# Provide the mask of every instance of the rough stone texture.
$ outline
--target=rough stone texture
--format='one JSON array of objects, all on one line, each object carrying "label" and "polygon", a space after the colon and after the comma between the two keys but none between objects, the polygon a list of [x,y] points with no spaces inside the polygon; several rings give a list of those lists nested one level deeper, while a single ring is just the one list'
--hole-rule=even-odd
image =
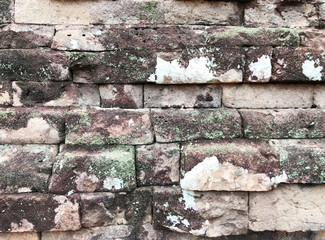
[{"label": "rough stone texture", "polygon": [[157,54],[156,61],[155,72],[149,76],[148,81],[160,84],[184,84],[230,82],[242,82],[243,75],[242,70],[241,49],[237,48],[226,48],[208,47],[210,48],[188,49],[177,52],[161,52]]},{"label": "rough stone texture", "polygon": [[12,21],[13,9],[13,5],[14,1],[10,0],[2,0],[0,3],[0,24],[7,23],[11,22]]},{"label": "rough stone texture", "polygon": [[272,69],[272,82],[307,81],[316,82],[325,80],[324,74],[325,70],[325,55],[322,50],[313,49],[295,48],[277,48],[273,50]]},{"label": "rough stone texture", "polygon": [[5,80],[12,81],[59,81],[68,80],[70,77],[68,66],[68,58],[66,54],[44,49],[34,49],[32,50],[0,50],[0,78],[3,82]]},{"label": "rough stone texture", "polygon": [[79,239],[86,240],[92,240],[96,239],[97,240],[134,240],[134,229],[132,226],[124,225],[117,225],[119,226],[114,226],[96,227],[88,229],[80,229],[79,231],[71,232],[46,232],[42,233],[42,240],[81,240]]},{"label": "rough stone texture", "polygon": [[37,233],[25,232],[23,233],[0,233],[0,239],[3,240],[40,240],[40,235]]},{"label": "rough stone texture", "polygon": [[314,91],[314,103],[317,107],[321,108],[325,108],[325,86],[323,85],[316,85]]},{"label": "rough stone texture", "polygon": [[105,107],[111,108],[109,107],[130,108],[142,108],[143,106],[143,85],[119,84],[110,84],[108,85],[100,85],[99,88],[101,99],[101,107]]},{"label": "rough stone texture", "polygon": [[271,143],[278,153],[280,158],[281,167],[287,174],[288,182],[301,183],[325,183],[325,143],[324,139],[319,139],[315,140],[272,140]]},{"label": "rough stone texture", "polygon": [[305,47],[312,48],[316,49],[320,51],[325,51],[325,44],[323,40],[325,37],[325,32],[322,30],[309,29],[305,29],[300,32],[299,31],[300,39],[300,46]]},{"label": "rough stone texture", "polygon": [[248,200],[247,193],[242,192],[238,193],[216,192],[208,192],[196,193],[182,190],[178,188],[162,188],[156,188],[154,194],[154,208],[153,213],[155,226],[178,232],[186,232],[199,236],[216,237],[226,235],[235,235],[244,234],[247,232],[248,220]]},{"label": "rough stone texture", "polygon": [[255,85],[247,84],[241,85],[222,85],[223,90],[222,101],[224,106],[234,108],[310,108],[313,104],[313,98],[314,90],[313,86],[309,85],[277,84],[253,84]]},{"label": "rough stone texture", "polygon": [[134,147],[130,146],[118,146],[114,147],[108,147],[101,149],[92,148],[91,150],[81,149],[83,148],[70,149],[68,148],[59,154],[53,168],[53,172],[50,180],[49,191],[55,193],[70,194],[74,192],[114,191],[128,191],[135,188],[136,183],[135,176]]},{"label": "rough stone texture", "polygon": [[54,32],[54,27],[47,26],[31,25],[23,25],[13,24],[11,25],[6,25],[0,26],[0,48],[29,48],[46,47],[50,46],[53,38]]},{"label": "rough stone texture", "polygon": [[183,146],[182,164],[182,168],[184,175],[180,182],[182,188],[187,190],[198,191],[266,191],[271,190],[273,186],[282,182],[286,182],[287,178],[286,173],[280,169],[280,162],[276,151],[269,146],[266,142],[262,141],[240,140],[227,140],[229,141],[188,143]]},{"label": "rough stone texture", "polygon": [[151,189],[140,188],[130,193],[101,193],[81,194],[81,202],[82,226],[88,228],[96,226],[114,225],[127,224],[135,226],[149,222],[151,222],[151,200],[152,196]]},{"label": "rough stone texture", "polygon": [[325,28],[325,3],[321,3],[319,6],[319,14],[320,20],[319,18],[320,23],[320,27],[323,28]]},{"label": "rough stone texture", "polygon": [[317,10],[316,6],[310,3],[288,4],[279,4],[272,0],[267,1],[263,0],[257,0],[246,6],[244,12],[244,22],[246,26],[255,27],[289,27],[294,28],[318,26],[318,21]]},{"label": "rough stone texture", "polygon": [[306,110],[298,109],[291,109],[285,110],[240,110],[243,120],[245,137],[250,138],[323,138],[325,134],[325,110],[311,109]]},{"label": "rough stone texture", "polygon": [[202,86],[198,85],[167,86],[146,85],[144,87],[144,107],[155,108],[166,108],[170,107],[183,108],[211,108],[220,107],[221,103],[221,88],[216,85],[206,85]]},{"label": "rough stone texture", "polygon": [[249,197],[250,221],[249,226],[250,230],[257,231],[263,231],[267,230],[272,231],[284,231],[288,232],[301,231],[324,231],[325,227],[325,217],[324,213],[325,211],[325,203],[324,186],[322,185],[306,186],[290,184],[291,185],[283,185],[272,191],[263,193],[251,193]]},{"label": "rough stone texture", "polygon": [[66,144],[73,145],[94,145],[117,144],[130,144],[134,145],[143,144],[148,144],[153,142],[153,136],[151,122],[148,110],[132,110],[110,109],[105,109],[93,108],[88,110],[78,110],[70,111],[66,119]]},{"label": "rough stone texture", "polygon": [[137,179],[138,185],[142,186],[145,185],[163,185],[174,184],[179,182],[179,171],[180,153],[180,149],[179,145],[175,143],[169,144],[157,144],[137,147],[136,152],[136,159]]},{"label": "rough stone texture", "polygon": [[208,24],[227,25],[240,25],[241,17],[241,9],[237,3],[229,2],[221,2],[199,1],[180,1],[175,3],[175,1],[168,0],[163,2],[163,11],[165,14],[165,22],[168,24],[203,24],[210,25]]},{"label": "rough stone texture", "polygon": [[146,82],[149,77],[154,71],[155,63],[155,59],[152,53],[148,50],[117,50],[113,51],[100,53],[83,53],[71,52],[70,54],[71,66],[74,78],[73,81],[80,83],[139,83]]},{"label": "rough stone texture", "polygon": [[15,194],[11,195],[0,195],[0,209],[1,213],[0,226],[0,232],[23,232],[38,231],[36,232],[45,231],[61,231],[76,230],[80,228],[79,209],[79,198],[75,195],[68,196],[40,194]]},{"label": "rough stone texture", "polygon": [[213,110],[209,109],[203,110],[204,109],[196,110],[179,110],[174,109],[170,110],[152,110],[151,115],[157,142],[169,142],[202,139],[210,139],[231,138],[242,137],[241,128],[241,120],[238,112],[234,110],[220,109]]},{"label": "rough stone texture", "polygon": [[57,147],[49,145],[0,145],[0,193],[15,193],[30,192],[34,191],[43,192],[47,191],[48,185],[48,179],[51,173],[54,160],[57,153]]},{"label": "rough stone texture", "polygon": [[0,144],[55,144],[60,143],[63,138],[64,124],[63,116],[66,110],[62,109],[60,111],[46,108],[4,108],[0,110]]},{"label": "rough stone texture", "polygon": [[272,67],[271,63],[272,55],[272,47],[263,47],[259,48],[253,47],[255,48],[250,48],[245,51],[245,59],[246,59],[245,63],[244,80],[248,81],[249,82],[267,82],[270,80],[272,72]]},{"label": "rough stone texture", "polygon": [[8,106],[12,105],[13,100],[12,97],[12,90],[11,83],[9,82],[1,82],[0,85],[0,106]]},{"label": "rough stone texture", "polygon": [[100,103],[98,87],[91,85],[81,85],[68,83],[54,82],[13,82],[13,106],[71,106],[84,105],[99,106]]}]

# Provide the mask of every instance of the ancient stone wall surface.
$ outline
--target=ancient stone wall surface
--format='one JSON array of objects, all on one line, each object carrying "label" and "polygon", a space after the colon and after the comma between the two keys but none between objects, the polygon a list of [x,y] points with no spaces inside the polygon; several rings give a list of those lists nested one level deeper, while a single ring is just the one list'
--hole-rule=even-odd
[{"label": "ancient stone wall surface", "polygon": [[219,240],[325,240],[325,0],[240,0],[234,1],[170,0],[0,0],[0,240]]}]

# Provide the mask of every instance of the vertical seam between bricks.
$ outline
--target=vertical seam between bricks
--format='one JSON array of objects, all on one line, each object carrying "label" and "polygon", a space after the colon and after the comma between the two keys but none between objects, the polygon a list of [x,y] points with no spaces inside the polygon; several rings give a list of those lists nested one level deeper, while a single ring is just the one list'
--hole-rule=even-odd
[{"label": "vertical seam between bricks", "polygon": [[241,109],[236,109],[236,110],[238,113],[240,117],[241,123],[241,132],[242,138],[246,138],[245,133],[244,129],[245,131],[244,119],[240,110]]}]

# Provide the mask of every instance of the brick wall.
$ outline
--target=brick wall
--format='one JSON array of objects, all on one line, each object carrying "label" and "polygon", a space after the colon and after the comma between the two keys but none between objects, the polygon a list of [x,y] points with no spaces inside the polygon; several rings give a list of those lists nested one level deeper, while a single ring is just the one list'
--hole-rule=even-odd
[{"label": "brick wall", "polygon": [[0,239],[25,240],[102,240],[106,239],[171,240],[261,240],[321,240],[325,239],[325,140],[325,2],[321,0],[240,0],[234,1],[120,0],[114,1],[96,0],[0,0]]}]

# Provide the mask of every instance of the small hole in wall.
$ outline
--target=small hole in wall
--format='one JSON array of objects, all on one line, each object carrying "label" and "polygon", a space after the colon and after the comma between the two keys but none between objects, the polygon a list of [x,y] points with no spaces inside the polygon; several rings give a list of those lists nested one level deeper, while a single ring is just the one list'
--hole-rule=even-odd
[{"label": "small hole in wall", "polygon": [[87,36],[85,35],[87,34],[82,34],[83,37]]},{"label": "small hole in wall", "polygon": [[68,37],[73,36],[71,34],[67,34]]}]

